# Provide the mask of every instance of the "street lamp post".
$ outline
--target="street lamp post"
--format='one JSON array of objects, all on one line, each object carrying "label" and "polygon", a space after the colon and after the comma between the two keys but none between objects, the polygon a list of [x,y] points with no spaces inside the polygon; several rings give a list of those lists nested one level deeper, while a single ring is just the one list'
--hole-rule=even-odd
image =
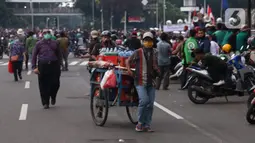
[{"label": "street lamp post", "polygon": [[157,0],[156,3],[156,26],[158,29],[159,25],[159,0]]},{"label": "street lamp post", "polygon": [[111,14],[110,23],[110,29],[112,32],[113,28],[113,20],[114,16],[112,15]]},{"label": "street lamp post", "polygon": [[34,28],[34,20],[33,9],[33,5],[32,0],[30,0],[30,4],[31,14],[31,24],[32,26],[31,27],[33,32]]},{"label": "street lamp post", "polygon": [[104,29],[104,20],[103,11],[103,7],[101,10],[101,31],[105,30]]},{"label": "street lamp post", "polygon": [[95,0],[92,0],[92,19],[93,25],[92,26],[94,30],[95,17]]},{"label": "street lamp post", "polygon": [[166,0],[163,0],[163,20],[164,24],[162,25],[165,25],[166,19]]}]

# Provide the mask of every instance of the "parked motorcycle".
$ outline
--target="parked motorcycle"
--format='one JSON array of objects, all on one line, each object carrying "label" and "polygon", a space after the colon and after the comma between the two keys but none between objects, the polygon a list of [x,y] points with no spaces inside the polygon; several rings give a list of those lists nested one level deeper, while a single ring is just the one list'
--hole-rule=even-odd
[{"label": "parked motorcycle", "polygon": [[249,96],[253,98],[251,99],[250,100],[250,105],[246,114],[246,118],[247,122],[251,124],[255,124],[255,89],[252,94]]},{"label": "parked motorcycle", "polygon": [[[212,78],[211,78],[206,70],[196,69],[192,67],[187,68],[187,70],[191,73],[188,79],[184,88],[188,87],[188,96],[191,101],[196,104],[202,104],[206,103],[209,99],[217,97],[225,97],[228,102],[227,96],[232,96],[236,95],[240,96],[244,96],[244,93],[246,89],[248,93],[251,93],[255,88],[255,75],[252,67],[242,65],[240,61],[242,56],[238,55],[237,55],[228,62],[228,73],[232,73],[229,76],[230,81],[223,85],[219,86],[214,86],[213,84],[214,82]],[[196,99],[199,97],[201,99]],[[235,72],[232,71],[237,71]]]}]

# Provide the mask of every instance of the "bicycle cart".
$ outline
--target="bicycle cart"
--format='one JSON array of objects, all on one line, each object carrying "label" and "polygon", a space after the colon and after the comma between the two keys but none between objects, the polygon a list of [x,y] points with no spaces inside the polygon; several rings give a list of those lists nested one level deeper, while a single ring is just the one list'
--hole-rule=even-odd
[{"label": "bicycle cart", "polygon": [[98,126],[104,126],[107,120],[109,108],[115,106],[122,106],[126,107],[126,111],[129,119],[133,124],[137,124],[137,115],[136,111],[132,112],[134,108],[136,109],[138,105],[138,96],[135,88],[134,83],[133,77],[129,76],[125,70],[118,68],[113,68],[115,74],[117,79],[117,83],[115,88],[110,88],[102,90],[100,87],[100,83],[105,73],[110,68],[95,68],[91,70],[90,86],[91,84],[90,105],[91,113],[94,123]]}]

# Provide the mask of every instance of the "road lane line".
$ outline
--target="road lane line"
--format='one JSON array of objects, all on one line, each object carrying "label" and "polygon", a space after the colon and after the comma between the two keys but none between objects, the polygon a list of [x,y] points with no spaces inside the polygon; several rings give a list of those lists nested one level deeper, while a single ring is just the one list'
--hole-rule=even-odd
[{"label": "road lane line", "polygon": [[22,104],[22,107],[21,108],[19,120],[26,120],[27,116],[28,104]]},{"label": "road lane line", "polygon": [[74,61],[69,64],[70,66],[75,65],[80,62],[78,61]]},{"label": "road lane line", "polygon": [[27,75],[31,75],[32,71],[30,69],[27,73]]},{"label": "road lane line", "polygon": [[3,66],[8,65],[8,62],[2,64]]},{"label": "road lane line", "polygon": [[83,62],[79,65],[84,66],[88,64],[88,61],[85,61]]},{"label": "road lane line", "polygon": [[23,88],[27,89],[30,88],[30,81],[26,81],[25,83],[25,87]]},{"label": "road lane line", "polygon": [[154,106],[155,106],[168,114],[176,118],[177,119],[184,121],[184,123],[190,126],[195,129],[202,134],[212,139],[218,143],[223,143],[223,140],[218,137],[215,135],[209,132],[208,132],[205,130],[196,125],[185,119],[179,115],[175,113],[163,106],[156,102],[154,102]]},{"label": "road lane line", "polygon": [[181,120],[185,119],[183,117],[177,114],[163,106],[156,102],[154,102],[154,105],[163,111],[177,119]]}]

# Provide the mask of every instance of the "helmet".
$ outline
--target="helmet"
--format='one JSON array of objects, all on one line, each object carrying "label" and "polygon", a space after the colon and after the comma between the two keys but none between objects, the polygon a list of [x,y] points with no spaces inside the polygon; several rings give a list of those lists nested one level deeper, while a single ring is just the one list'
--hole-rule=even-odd
[{"label": "helmet", "polygon": [[108,31],[103,31],[101,34],[101,36],[106,36],[111,37],[111,33]]},{"label": "helmet", "polygon": [[228,53],[231,51],[232,47],[230,44],[226,44],[222,47],[222,51]]}]

